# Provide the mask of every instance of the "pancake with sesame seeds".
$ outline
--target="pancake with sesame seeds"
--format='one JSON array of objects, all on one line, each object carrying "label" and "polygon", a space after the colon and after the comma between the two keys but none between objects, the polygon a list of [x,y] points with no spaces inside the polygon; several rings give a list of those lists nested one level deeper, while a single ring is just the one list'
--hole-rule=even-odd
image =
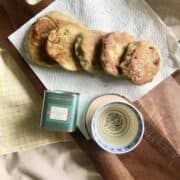
[{"label": "pancake with sesame seeds", "polygon": [[124,59],[120,64],[120,68],[121,68],[124,75],[128,78],[135,84],[140,85],[151,81],[158,71],[160,67],[160,57],[153,43],[149,41],[141,40],[143,41],[137,41],[133,42],[128,45],[127,50],[125,54]]},{"label": "pancake with sesame seeds", "polygon": [[104,71],[108,74],[113,76],[118,77],[122,75],[122,72],[120,71],[119,64],[121,61],[126,48],[129,43],[135,41],[135,37],[125,32],[110,32],[112,33],[108,33],[102,40],[102,47],[101,60]]},{"label": "pancake with sesame seeds", "polygon": [[35,22],[27,33],[24,40],[24,52],[28,59],[29,60],[34,63],[43,66],[49,67],[57,65],[57,62],[47,54],[46,49],[46,44],[48,35],[50,31],[57,28],[61,28],[66,25],[73,24],[75,24],[80,27],[85,28],[85,26],[84,26],[77,21],[59,12],[53,11],[41,17]]},{"label": "pancake with sesame seeds", "polygon": [[72,71],[77,71],[81,69],[80,63],[79,62],[75,56],[74,51],[74,43],[76,38],[80,33],[84,31],[84,28],[82,28],[76,25],[70,24],[72,25],[67,25],[57,29],[52,30],[49,34],[46,46],[46,50],[49,56],[55,60],[60,66],[61,67],[67,70]]}]

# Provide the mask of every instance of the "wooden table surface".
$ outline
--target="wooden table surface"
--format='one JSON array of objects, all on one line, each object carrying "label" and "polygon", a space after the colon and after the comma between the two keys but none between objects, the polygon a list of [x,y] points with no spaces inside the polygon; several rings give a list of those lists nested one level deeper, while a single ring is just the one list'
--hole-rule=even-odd
[{"label": "wooden table surface", "polygon": [[[87,142],[83,136],[78,131],[72,134],[76,142],[79,144],[80,148],[84,150],[94,163],[104,179],[111,180],[120,180],[118,179],[127,180],[133,179],[160,180],[171,180],[180,179],[180,172],[177,171],[180,169],[180,162],[179,158],[180,150],[180,143],[178,140],[178,134],[180,138],[180,129],[179,124],[176,119],[180,118],[180,113],[178,109],[180,106],[180,72],[178,71],[172,75],[149,93],[134,103],[137,107],[141,109],[146,120],[145,123],[145,135],[141,144],[133,152],[118,156],[108,153],[99,148],[94,142],[90,141]],[[0,0],[0,45],[7,49],[32,83],[36,89],[38,93],[42,95],[45,88],[20,55],[8,40],[7,37],[30,18],[51,2],[51,0],[44,0],[36,6],[29,6],[22,0]],[[159,123],[158,127],[154,125],[157,119]],[[168,91],[164,90],[168,87]]]}]

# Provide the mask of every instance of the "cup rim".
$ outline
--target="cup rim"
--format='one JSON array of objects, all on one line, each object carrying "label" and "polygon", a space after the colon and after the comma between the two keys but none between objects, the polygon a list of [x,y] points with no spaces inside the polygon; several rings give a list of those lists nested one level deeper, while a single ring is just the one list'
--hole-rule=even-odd
[{"label": "cup rim", "polygon": [[[91,123],[91,127],[92,137],[97,144],[103,149],[111,153],[118,154],[122,154],[127,153],[133,150],[139,145],[142,140],[144,133],[144,119],[140,111],[133,105],[129,103],[117,101],[112,101],[114,102],[109,102],[105,104],[104,104],[96,110],[93,116]],[[109,144],[105,143],[105,145],[102,144],[98,138],[98,141],[96,137],[95,126],[97,117],[106,107],[111,105],[112,104],[123,104],[129,107],[135,111],[139,118],[138,119],[138,123],[140,123],[141,127],[141,131],[139,131],[139,127],[138,126],[138,131],[134,139],[128,144],[124,146],[113,146]],[[132,143],[133,145],[131,147],[125,150],[124,148]],[[133,144],[136,138],[137,138],[137,140],[135,144]],[[121,148],[122,150],[119,149]]]}]

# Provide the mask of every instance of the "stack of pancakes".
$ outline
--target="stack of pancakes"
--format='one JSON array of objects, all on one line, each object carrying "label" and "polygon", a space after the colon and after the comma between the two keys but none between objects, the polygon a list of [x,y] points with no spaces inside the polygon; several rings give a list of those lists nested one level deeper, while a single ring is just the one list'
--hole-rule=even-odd
[{"label": "stack of pancakes", "polygon": [[78,71],[83,70],[89,73],[96,74],[102,73],[117,77],[125,76],[126,77],[136,84],[143,84],[151,81],[160,68],[160,60],[159,55],[153,43],[145,40],[138,40],[132,35],[126,32],[112,32],[108,33],[96,30],[91,30],[77,21],[58,12],[52,12],[42,17],[41,17],[34,23],[25,37],[24,46],[25,53],[29,60],[39,65],[49,67],[58,66],[69,71]]}]

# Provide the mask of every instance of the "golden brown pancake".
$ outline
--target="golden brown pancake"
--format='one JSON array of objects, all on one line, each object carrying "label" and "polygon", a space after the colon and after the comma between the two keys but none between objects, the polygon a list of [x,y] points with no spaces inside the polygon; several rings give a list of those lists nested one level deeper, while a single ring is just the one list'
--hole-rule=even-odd
[{"label": "golden brown pancake", "polygon": [[74,52],[74,43],[77,36],[83,31],[84,31],[84,28],[81,28],[81,27],[74,24],[70,24],[72,25],[66,25],[60,28],[52,30],[49,34],[48,37],[46,48],[47,52],[51,58],[52,58],[63,68],[70,71],[77,71],[81,69],[81,67],[78,61],[75,57]]},{"label": "golden brown pancake", "polygon": [[136,41],[129,44],[127,50],[126,54],[125,54],[123,62],[121,62],[120,67],[122,70],[124,75],[130,79],[134,83],[140,85],[148,82],[151,81],[158,71],[160,67],[160,58],[158,53],[155,47],[151,42],[142,40],[144,41]]},{"label": "golden brown pancake", "polygon": [[25,38],[24,45],[25,53],[28,58],[28,59],[37,64],[43,66],[48,66],[48,67],[52,66],[57,65],[57,62],[55,61],[47,54],[46,49],[46,45],[47,37],[50,31],[54,29],[63,27],[64,25],[76,23],[77,25],[85,28],[85,27],[78,22],[71,18],[61,13],[57,12],[51,12],[46,15],[42,17],[39,18],[36,23],[34,23],[27,34]]},{"label": "golden brown pancake", "polygon": [[25,38],[24,45],[25,53],[29,60],[39,65],[46,66],[51,66],[57,64],[53,59],[49,57],[45,50],[46,41],[48,32],[53,29],[56,28],[56,24],[50,19],[46,17],[43,17],[39,19],[38,20],[30,29]]},{"label": "golden brown pancake", "polygon": [[103,72],[103,71],[100,60],[101,48],[101,41],[102,37],[106,34],[104,32],[92,30],[91,30],[81,33],[77,38],[75,44],[75,53],[78,58],[83,69],[84,70],[90,73],[99,73]]},{"label": "golden brown pancake", "polygon": [[103,68],[106,73],[117,77],[123,74],[122,73],[120,70],[119,65],[126,48],[129,43],[135,40],[135,37],[125,32],[110,32],[112,33],[108,33],[102,40],[102,47],[101,60]]}]

